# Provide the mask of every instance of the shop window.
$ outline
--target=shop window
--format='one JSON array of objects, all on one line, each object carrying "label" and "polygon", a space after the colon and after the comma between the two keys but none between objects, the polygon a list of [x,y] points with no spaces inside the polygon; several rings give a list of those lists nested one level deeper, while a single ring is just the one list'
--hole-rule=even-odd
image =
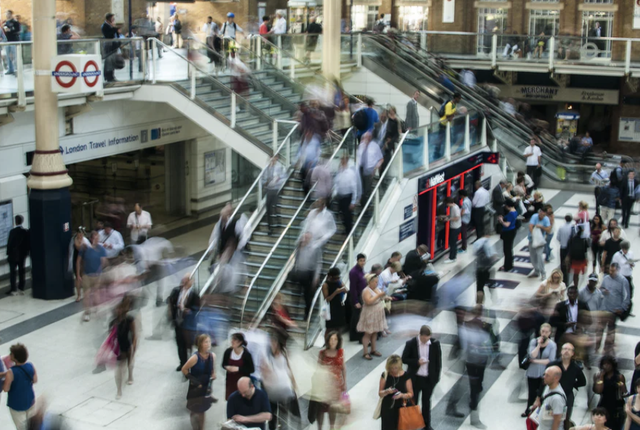
[{"label": "shop window", "polygon": [[482,35],[478,39],[477,53],[480,55],[490,55],[492,48],[492,34],[502,34],[506,33],[507,27],[507,19],[508,9],[502,9],[480,8],[478,11],[478,33]]},{"label": "shop window", "polygon": [[372,30],[375,23],[377,19],[379,6],[363,5],[353,5],[353,25],[355,31],[368,30]]},{"label": "shop window", "polygon": [[612,37],[613,21],[614,12],[594,11],[583,11],[582,24],[582,34],[584,51],[587,55],[596,56],[602,58],[611,58],[611,40],[598,40],[602,38]]},{"label": "shop window", "polygon": [[420,31],[427,30],[428,14],[429,8],[425,6],[400,6],[399,9],[400,24],[403,31]]}]

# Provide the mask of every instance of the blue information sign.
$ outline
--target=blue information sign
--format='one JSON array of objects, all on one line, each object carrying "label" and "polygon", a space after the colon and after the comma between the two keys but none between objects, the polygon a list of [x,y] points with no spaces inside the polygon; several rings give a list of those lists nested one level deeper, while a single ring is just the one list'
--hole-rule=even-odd
[{"label": "blue information sign", "polygon": [[413,215],[413,204],[411,204],[409,205],[404,207],[404,220],[406,220],[412,217]]},{"label": "blue information sign", "polygon": [[416,219],[414,218],[404,223],[402,223],[399,227],[399,242],[401,242],[411,236],[415,234],[416,234]]}]

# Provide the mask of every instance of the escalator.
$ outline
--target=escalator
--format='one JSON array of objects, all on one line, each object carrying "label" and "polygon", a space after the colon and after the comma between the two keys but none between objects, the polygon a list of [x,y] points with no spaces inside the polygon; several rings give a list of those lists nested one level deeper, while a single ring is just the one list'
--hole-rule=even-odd
[{"label": "escalator", "polygon": [[[525,165],[521,157],[533,133],[529,127],[506,113],[500,107],[485,91],[478,87],[472,89],[462,84],[458,74],[449,69],[442,69],[441,62],[405,41],[399,41],[383,36],[364,37],[362,50],[363,64],[370,70],[398,87],[408,86],[419,89],[431,99],[431,107],[437,108],[450,97],[451,92],[438,80],[443,73],[453,82],[456,90],[462,94],[462,104],[484,112],[488,120],[493,136],[499,145],[510,158],[515,166]],[[543,135],[540,145],[543,152],[543,172],[547,179],[552,181],[575,184],[587,183],[596,160],[587,159],[583,161],[576,157],[561,151],[556,143]],[[608,155],[606,160],[612,164],[617,164],[622,156]]]}]

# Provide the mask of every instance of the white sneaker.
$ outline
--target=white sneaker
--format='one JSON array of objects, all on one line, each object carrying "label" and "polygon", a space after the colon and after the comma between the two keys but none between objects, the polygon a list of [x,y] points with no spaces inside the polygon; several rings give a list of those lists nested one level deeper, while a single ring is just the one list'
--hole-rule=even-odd
[{"label": "white sneaker", "polygon": [[22,290],[19,290],[18,293],[19,295],[24,296],[25,294],[26,293]]},{"label": "white sneaker", "polygon": [[85,322],[89,322],[90,320],[90,315],[87,313],[85,313],[83,317],[83,321]]},{"label": "white sneaker", "polygon": [[444,261],[445,264],[449,264],[454,263],[458,260],[455,259],[448,259]]},{"label": "white sneaker", "polygon": [[17,296],[19,295],[18,291],[11,291],[10,295],[13,296]]}]

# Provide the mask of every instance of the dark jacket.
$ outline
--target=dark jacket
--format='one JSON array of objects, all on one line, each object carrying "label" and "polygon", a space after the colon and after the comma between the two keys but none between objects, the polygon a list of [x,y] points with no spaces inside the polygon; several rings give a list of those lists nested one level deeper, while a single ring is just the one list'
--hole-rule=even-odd
[{"label": "dark jacket", "polygon": [[21,227],[15,227],[10,231],[8,239],[6,251],[7,259],[12,262],[17,262],[25,259],[29,255],[30,249],[30,238],[29,231]]},{"label": "dark jacket", "polygon": [[498,185],[493,189],[492,194],[492,204],[494,209],[498,212],[500,212],[500,209],[504,206],[505,202],[504,194],[503,193],[503,189],[499,186],[501,185]]},{"label": "dark jacket", "polygon": [[417,271],[422,269],[424,266],[423,262],[417,250],[413,250],[408,252],[405,258],[405,261],[402,270],[407,276],[413,276],[413,273]]},{"label": "dark jacket", "polygon": [[[567,329],[566,325],[568,321],[568,300],[556,304],[554,311],[549,321],[552,327],[556,327],[555,341],[558,346],[558,354],[562,344],[560,342]],[[590,311],[587,304],[578,300],[577,299],[578,309],[578,323],[576,327],[577,330],[591,324]]]},{"label": "dark jacket", "polygon": [[[434,386],[439,382],[442,368],[442,353],[440,344],[438,340],[431,338],[431,344],[429,348],[428,379]],[[402,354],[402,362],[408,366],[407,371],[411,377],[415,377],[420,367],[419,363],[420,355],[419,351],[418,338],[415,337],[406,342],[404,350]]]},{"label": "dark jacket", "polygon": [[185,310],[189,309],[189,312],[181,313],[179,312],[178,303],[181,287],[177,287],[172,290],[168,300],[171,319],[176,326],[182,326],[186,328],[191,328],[195,330],[195,316],[200,307],[200,296],[192,289],[189,293],[184,306]]},{"label": "dark jacket", "polygon": [[[116,39],[118,32],[117,28],[112,26],[106,22],[104,22],[101,27],[101,31],[105,39]],[[112,42],[108,43],[104,43],[104,48],[105,54],[111,53],[117,50],[120,46],[120,42]]]},{"label": "dark jacket", "polygon": [[[242,356],[243,364],[239,369],[239,373],[243,376],[248,376],[255,372],[255,368],[252,357],[251,353],[245,348]],[[231,354],[232,348],[228,348],[224,353],[222,363],[222,367],[228,366]]]},{"label": "dark jacket", "polygon": [[622,181],[621,188],[621,198],[624,200],[629,200],[627,199],[635,200],[635,189],[638,185],[639,183],[637,179],[634,179],[634,190],[630,191],[633,193],[634,197],[629,197],[629,182],[628,178],[626,178]]},{"label": "dark jacket", "polygon": [[[565,370],[562,364],[562,360],[560,358],[559,360],[551,361],[547,364],[547,368],[554,366],[560,367],[562,374],[559,382],[566,396],[568,405],[573,405],[574,399],[574,389],[586,386],[586,378],[582,369],[578,366],[574,360],[572,360],[568,368]],[[538,397],[542,397],[542,395],[545,385],[542,383],[538,393]]]}]

